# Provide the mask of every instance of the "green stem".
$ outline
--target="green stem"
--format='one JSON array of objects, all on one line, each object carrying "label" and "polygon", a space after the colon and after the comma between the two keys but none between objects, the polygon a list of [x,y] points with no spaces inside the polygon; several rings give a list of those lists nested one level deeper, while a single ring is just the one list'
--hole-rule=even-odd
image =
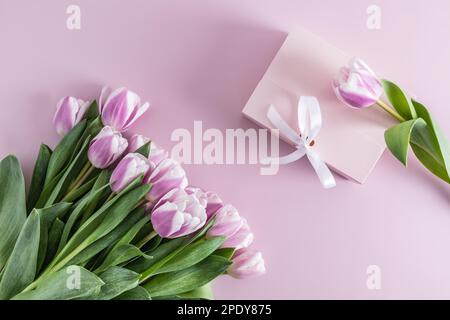
[{"label": "green stem", "polygon": [[106,203],[112,199],[113,199],[116,194],[113,192],[112,192],[105,201],[104,203]]},{"label": "green stem", "polygon": [[78,182],[78,181],[85,173],[89,168],[90,164],[89,160],[83,167],[80,171],[77,177],[69,186],[68,190],[72,190],[74,185]]},{"label": "green stem", "polygon": [[68,193],[69,193],[75,190],[81,186],[82,184],[89,176],[93,171],[96,168],[90,164],[90,162],[87,163],[88,169],[86,170],[85,171],[83,167],[82,173],[84,170],[85,172],[81,174],[80,173],[79,179],[78,177],[76,181],[75,179],[73,186],[71,187],[69,187],[69,189]]},{"label": "green stem", "polygon": [[404,122],[406,121],[398,112],[383,101],[382,100],[378,100],[377,103],[377,105],[387,112],[396,119],[400,122]]},{"label": "green stem", "polygon": [[157,234],[155,231],[153,231],[150,233],[140,241],[138,242],[136,246],[139,248],[141,248],[149,241],[154,238]]}]

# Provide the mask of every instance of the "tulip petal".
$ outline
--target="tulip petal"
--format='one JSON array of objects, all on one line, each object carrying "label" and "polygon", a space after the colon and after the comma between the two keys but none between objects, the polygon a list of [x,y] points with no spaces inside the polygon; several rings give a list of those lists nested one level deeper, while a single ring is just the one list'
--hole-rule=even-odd
[{"label": "tulip petal", "polygon": [[157,233],[162,237],[168,238],[172,236],[172,234],[179,230],[182,226],[184,221],[184,216],[182,212],[178,211],[176,205],[169,203],[165,203],[152,213],[151,217],[151,221],[154,228]]},{"label": "tulip petal", "polygon": [[121,136],[120,132],[116,132],[110,127],[104,127],[96,137],[92,141],[88,151],[88,158],[93,165],[97,168],[103,169],[108,167],[119,158],[126,149],[128,145],[127,140]]},{"label": "tulip petal", "polygon": [[235,278],[239,279],[243,279],[258,276],[264,274],[266,270],[265,269],[264,261],[261,252],[245,249],[239,249],[233,258],[233,262],[227,271],[229,275]]}]

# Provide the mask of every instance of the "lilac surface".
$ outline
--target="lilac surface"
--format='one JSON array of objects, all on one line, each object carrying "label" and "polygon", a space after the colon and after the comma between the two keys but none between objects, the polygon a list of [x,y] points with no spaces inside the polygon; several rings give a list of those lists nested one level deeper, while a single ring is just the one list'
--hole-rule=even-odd
[{"label": "lilac surface", "polygon": [[[376,1],[382,10],[382,30],[367,30],[366,25],[366,9],[373,1],[240,0],[218,1],[199,0],[121,1],[117,0],[77,1],[82,13],[81,31],[69,31],[66,27],[66,9],[73,1],[49,1],[0,0],[0,38],[2,42],[0,65],[0,96],[2,116],[0,120],[0,157],[12,152],[20,158],[28,181],[40,143],[45,142],[53,146],[59,139],[51,123],[57,101],[63,96],[72,95],[87,100],[97,97],[103,84],[115,88],[123,85],[139,94],[142,100],[151,102],[150,110],[126,134],[140,133],[152,138],[168,150],[174,144],[169,138],[175,128],[193,129],[193,120],[203,120],[203,128],[257,128],[254,124],[242,117],[241,110],[289,31],[299,24],[343,49],[365,59],[379,75],[396,81],[431,109],[446,135],[450,137],[450,109],[448,99],[450,80],[450,42],[442,39],[450,39],[450,2],[445,0],[415,1]],[[338,186],[330,191],[322,188],[306,160],[283,167],[277,176],[259,176],[259,166],[241,165],[228,166],[184,165],[191,184],[217,192],[226,203],[232,203],[247,220],[255,235],[254,246],[265,255],[267,274],[262,277],[239,282],[227,276],[215,282],[215,295],[219,298],[450,298],[450,189],[423,169],[412,157],[407,170],[387,152],[366,183],[361,186],[337,177]],[[377,264],[382,270],[382,290],[368,290],[366,286],[366,267]]]}]

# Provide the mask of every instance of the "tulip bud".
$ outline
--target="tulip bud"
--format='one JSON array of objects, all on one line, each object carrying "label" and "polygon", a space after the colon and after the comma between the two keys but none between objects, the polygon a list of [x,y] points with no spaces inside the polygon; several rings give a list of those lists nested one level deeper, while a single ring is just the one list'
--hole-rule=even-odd
[{"label": "tulip bud", "polygon": [[139,176],[145,174],[149,170],[150,166],[149,161],[145,157],[140,154],[134,153],[129,153],[120,161],[114,170],[110,178],[110,185],[113,192],[117,193],[121,191]]},{"label": "tulip bud", "polygon": [[152,186],[149,192],[146,197],[151,204],[155,204],[158,200],[166,194],[173,189],[179,188],[183,189],[187,187],[188,183],[184,169],[174,160],[169,158],[162,161],[153,169],[151,168],[147,173],[144,179],[144,183],[151,184]]},{"label": "tulip bud", "polygon": [[354,58],[350,62],[348,67],[341,68],[338,75],[333,82],[333,88],[337,97],[340,100],[348,106],[355,108],[365,108],[374,105],[380,98],[383,92],[383,87],[381,82],[375,74],[362,60]]},{"label": "tulip bud", "polygon": [[57,132],[61,136],[63,136],[69,132],[74,126],[80,122],[89,106],[90,102],[81,100],[74,97],[63,97],[58,103],[56,112],[54,116],[53,122]]},{"label": "tulip bud", "polygon": [[237,251],[234,255],[232,259],[232,263],[226,272],[231,276],[238,279],[243,279],[252,277],[259,276],[265,273],[265,267],[263,258],[261,252],[257,251],[251,250],[245,248]]},{"label": "tulip bud", "polygon": [[103,128],[100,132],[91,142],[88,152],[88,156],[89,160],[94,167],[102,169],[106,168],[118,159],[126,149],[128,145],[127,141],[120,133],[115,131],[109,126]]},{"label": "tulip bud", "polygon": [[242,225],[240,229],[235,233],[232,236],[228,237],[222,245],[223,248],[234,248],[238,250],[242,248],[246,248],[250,246],[254,239],[254,236],[250,229],[246,219],[242,218]]},{"label": "tulip bud", "polygon": [[226,205],[218,210],[215,216],[214,225],[209,229],[207,233],[207,237],[211,237],[224,236],[228,238],[234,235],[241,227],[243,223],[243,219],[240,216],[236,208],[230,205]]},{"label": "tulip bud", "polygon": [[151,216],[151,222],[155,231],[163,238],[175,238],[184,236],[192,233],[203,227],[207,220],[205,208],[194,194],[188,194],[184,189],[174,189],[164,196],[156,205],[152,211]]},{"label": "tulip bud", "polygon": [[165,150],[159,147],[156,143],[152,142],[150,146],[150,150],[148,158],[152,164],[153,168],[160,164],[162,161],[168,158],[168,152]]},{"label": "tulip bud", "polygon": [[108,90],[107,88],[103,88],[99,101],[100,110],[102,121],[104,125],[113,127],[116,130],[121,132],[126,130],[148,109],[149,105],[147,102],[141,105],[140,97],[135,93],[124,88],[120,88],[110,93],[104,104],[103,103]]},{"label": "tulip bud", "polygon": [[215,193],[207,190],[206,194],[208,201],[207,208],[206,208],[208,219],[209,219],[215,215],[218,211],[220,209],[224,206],[222,199]]},{"label": "tulip bud", "polygon": [[223,203],[219,196],[213,192],[207,191],[206,192],[199,188],[195,187],[189,187],[185,189],[188,194],[195,194],[198,199],[203,203],[205,204],[206,208],[206,213],[209,220],[222,206],[223,208]]},{"label": "tulip bud", "polygon": [[134,134],[129,140],[129,144],[128,149],[129,152],[134,152],[150,141],[150,139],[142,135],[138,134]]}]

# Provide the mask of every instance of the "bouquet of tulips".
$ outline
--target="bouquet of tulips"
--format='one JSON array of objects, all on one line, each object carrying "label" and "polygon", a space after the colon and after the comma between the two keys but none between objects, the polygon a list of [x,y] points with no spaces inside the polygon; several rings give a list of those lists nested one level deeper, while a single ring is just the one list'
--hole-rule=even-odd
[{"label": "bouquet of tulips", "polygon": [[260,252],[249,249],[253,236],[246,221],[232,205],[224,205],[216,194],[189,186],[185,171],[177,162],[168,157],[168,153],[141,135],[133,135],[129,141],[121,135],[148,109],[148,103],[141,104],[139,96],[128,90],[121,88],[109,93],[104,88],[98,102],[87,102],[71,97],[65,97],[58,104],[54,120],[55,129],[63,138],[53,150],[46,145],[40,147],[27,197],[19,161],[13,156],[8,156],[0,162],[0,274],[0,299],[184,299],[211,298],[210,282],[224,273],[236,278],[244,278],[265,273],[264,262]]},{"label": "bouquet of tulips", "polygon": [[[398,86],[391,81],[379,79],[367,64],[360,59],[351,59],[348,66],[342,68],[333,82],[333,88],[338,98],[348,106],[359,109],[377,105],[389,114],[400,123],[385,131],[385,140],[388,148],[394,156],[406,166],[408,159],[408,150],[410,146],[419,161],[432,173],[444,181],[450,184],[450,144],[425,106],[411,98]],[[380,99],[384,92],[392,106]]]}]

